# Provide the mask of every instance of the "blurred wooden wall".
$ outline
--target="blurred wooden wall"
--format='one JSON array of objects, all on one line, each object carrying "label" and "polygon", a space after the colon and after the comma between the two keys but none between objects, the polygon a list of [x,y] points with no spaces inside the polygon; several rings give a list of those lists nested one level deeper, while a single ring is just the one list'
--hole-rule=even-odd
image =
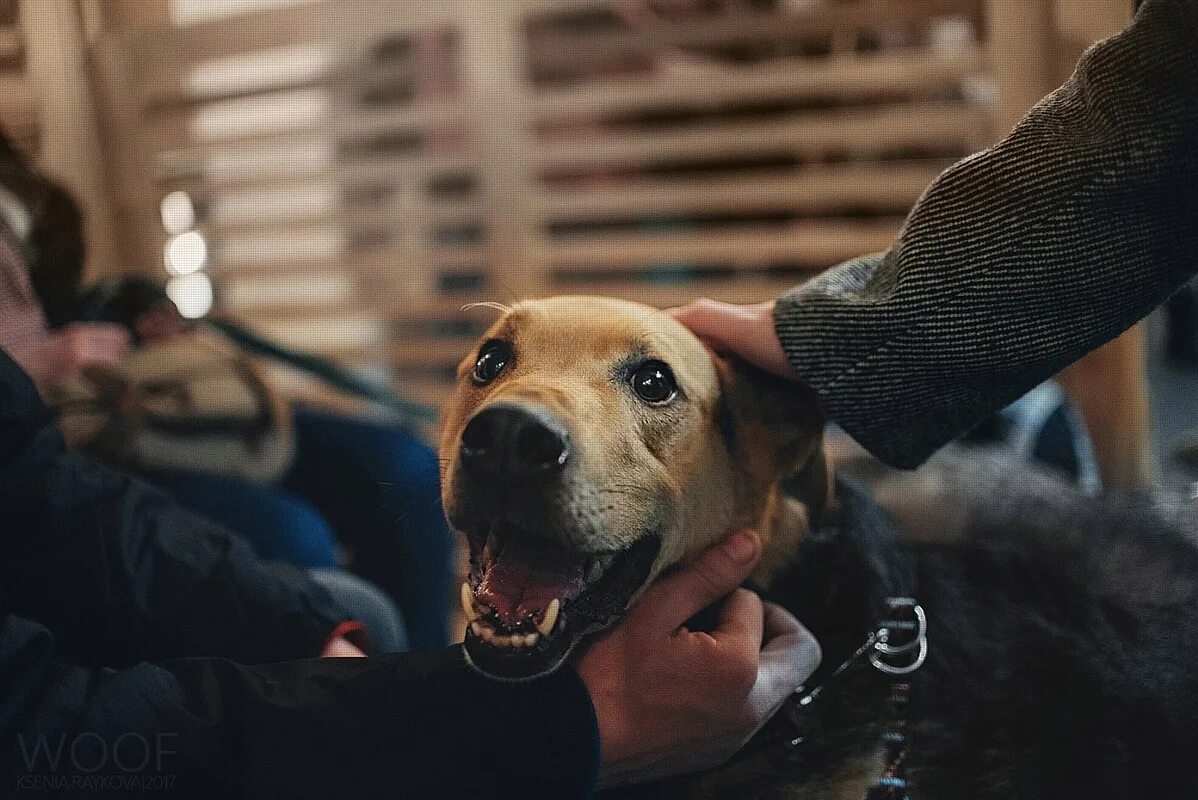
[{"label": "blurred wooden wall", "polygon": [[[89,66],[82,93],[25,90],[24,112],[0,105],[0,120],[35,113],[54,130],[44,163],[81,191],[113,254],[95,272],[119,268],[164,275],[162,255],[171,238],[158,222],[158,205],[171,191],[188,194],[210,254],[203,270],[216,288],[220,308],[283,340],[359,364],[385,366],[401,390],[436,402],[470,341],[489,322],[485,312],[461,313],[463,303],[563,292],[612,293],[664,306],[702,295],[741,301],[763,299],[841,260],[887,246],[911,204],[943,167],[999,138],[1032,103],[1060,82],[1086,43],[1123,27],[1131,0],[866,0],[782,5],[777,11],[634,30],[612,12],[612,0],[447,0],[441,3],[376,0],[315,1],[177,28],[160,0],[25,0],[78,9],[78,22],[37,23],[47,39],[32,48],[81,44]],[[25,64],[38,63],[26,41]]]}]

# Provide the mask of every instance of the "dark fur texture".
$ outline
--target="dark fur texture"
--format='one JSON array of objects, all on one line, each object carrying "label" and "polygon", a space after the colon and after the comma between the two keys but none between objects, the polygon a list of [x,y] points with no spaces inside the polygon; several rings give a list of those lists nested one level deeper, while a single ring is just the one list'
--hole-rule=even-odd
[{"label": "dark fur texture", "polygon": [[[912,679],[908,772],[911,800],[1121,800],[1198,798],[1193,758],[1198,755],[1198,552],[1189,533],[1146,501],[1086,498],[1062,481],[968,456],[944,459],[937,468],[978,489],[962,499],[954,517],[967,523],[943,538],[931,530],[902,542],[893,519],[864,492],[842,483],[838,504],[804,540],[798,565],[769,591],[811,629],[824,646],[825,658],[817,682],[856,648],[875,625],[887,594],[914,594],[928,612],[930,657]],[[861,799],[881,768],[880,740],[885,720],[886,679],[863,660],[830,684],[812,707],[785,709],[730,765],[669,787],[653,787],[651,797]],[[802,734],[804,743],[792,748],[784,742]]]}]

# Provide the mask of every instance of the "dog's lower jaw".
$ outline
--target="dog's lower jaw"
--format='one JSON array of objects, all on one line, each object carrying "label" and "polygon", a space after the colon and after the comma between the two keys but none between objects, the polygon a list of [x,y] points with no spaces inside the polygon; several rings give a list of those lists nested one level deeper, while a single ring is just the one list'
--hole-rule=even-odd
[{"label": "dog's lower jaw", "polygon": [[568,600],[553,599],[538,620],[534,615],[511,626],[505,625],[493,609],[480,609],[475,600],[475,593],[486,571],[475,560],[470,579],[475,585],[465,584],[462,589],[463,608],[470,622],[465,638],[464,647],[467,663],[478,672],[492,679],[517,682],[532,680],[549,675],[561,667],[581,642],[618,621],[649,580],[661,545],[661,537],[655,532],[645,535],[628,549],[615,555],[609,568],[594,583],[588,582],[582,593]]}]

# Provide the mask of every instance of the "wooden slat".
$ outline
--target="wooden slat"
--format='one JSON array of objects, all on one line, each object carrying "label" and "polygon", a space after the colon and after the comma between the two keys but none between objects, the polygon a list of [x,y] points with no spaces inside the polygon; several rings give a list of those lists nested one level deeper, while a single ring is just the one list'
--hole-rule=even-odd
[{"label": "wooden slat", "polygon": [[[337,224],[349,229],[368,228],[378,228],[384,226],[400,227],[412,223],[409,218],[402,216],[400,208],[389,203],[370,208],[350,208],[339,206],[331,211],[281,213],[276,215],[248,217],[224,220],[210,220],[205,223],[205,230],[215,235],[241,233],[286,225]],[[423,197],[424,219],[435,224],[463,224],[478,220],[485,223],[486,211],[477,200],[441,201]]]},{"label": "wooden slat", "polygon": [[701,297],[705,297],[732,303],[756,303],[773,299],[802,281],[803,277],[772,280],[759,278],[744,278],[729,282],[705,281],[670,286],[654,285],[641,282],[619,281],[595,282],[580,286],[571,285],[568,289],[557,290],[552,293],[563,293],[607,296],[628,299],[658,308],[665,308],[685,304]]},{"label": "wooden slat", "polygon": [[343,271],[365,278],[394,276],[399,271],[426,271],[431,275],[444,271],[456,264],[486,264],[491,257],[486,243],[478,246],[449,246],[429,244],[430,262],[425,262],[413,257],[411,252],[402,245],[376,248],[363,252],[348,252],[329,257],[301,259],[264,257],[252,260],[243,260],[232,263],[221,263],[218,253],[206,269],[215,277],[227,278],[237,274],[258,279],[270,277],[288,280],[299,279],[302,275],[321,274]]},{"label": "wooden slat", "polygon": [[745,177],[698,180],[635,180],[616,185],[604,184],[578,189],[543,189],[536,205],[543,214],[578,218],[597,215],[620,216],[680,213],[731,212],[751,213],[772,210],[815,212],[846,206],[856,206],[906,209],[949,163],[938,161],[928,164],[893,164],[885,165],[853,164],[770,171]]},{"label": "wooden slat", "polygon": [[970,47],[955,55],[943,55],[931,50],[915,50],[892,55],[838,57],[820,61],[775,62],[750,68],[734,67],[675,71],[666,77],[648,81],[617,81],[574,89],[546,91],[532,97],[531,111],[545,115],[618,113],[643,109],[687,107],[708,107],[781,97],[826,96],[850,97],[886,93],[917,94],[959,83],[963,78],[983,71],[986,62],[980,48]]},{"label": "wooden slat", "polygon": [[[265,92],[284,91],[321,85],[335,93],[350,96],[380,84],[392,84],[403,80],[416,81],[420,73],[415,64],[372,63],[356,60],[330,43],[314,42],[303,48],[274,48],[256,53],[201,63],[189,69],[181,69],[175,61],[145,77],[139,89],[141,102],[149,113],[163,113],[183,111],[205,103],[249,97]],[[254,60],[291,62],[292,68],[288,70],[255,71]],[[220,69],[226,73],[216,78],[211,77]],[[235,81],[228,76],[241,72]]]},{"label": "wooden slat", "polygon": [[[207,88],[196,85],[193,72],[181,67],[177,62],[162,66],[146,75],[137,87],[138,97],[146,111],[153,113],[190,109],[199,104],[216,101],[242,98],[266,92],[282,91],[330,84],[353,76],[353,66],[330,61],[328,65],[311,71],[295,71],[290,74],[281,74],[268,79],[258,76],[251,76],[240,85]],[[286,58],[285,54],[281,53],[275,57]]]},{"label": "wooden slat", "polygon": [[289,173],[284,171],[265,175],[228,175],[205,177],[200,171],[200,165],[192,164],[165,171],[157,178],[164,191],[177,188],[188,191],[210,189],[284,186],[296,181],[299,175],[306,181],[323,181],[346,184],[393,181],[417,181],[447,173],[465,172],[472,173],[477,170],[477,160],[468,156],[423,156],[404,160],[390,159],[360,160],[327,169],[304,172]]},{"label": "wooden slat", "polygon": [[343,41],[352,43],[451,23],[455,18],[454,4],[428,3],[413,3],[406,0],[337,0],[259,11],[178,27],[173,27],[135,34],[129,38],[129,47],[141,53],[141,74],[145,75],[165,64],[185,65],[283,46],[319,41]]},{"label": "wooden slat", "polygon": [[182,26],[174,26],[131,34],[127,38],[128,48],[138,54],[138,62],[134,67],[134,85],[139,88],[152,80],[149,76],[164,69],[184,69],[188,66],[206,60],[235,56],[243,53],[327,39],[338,27],[339,10],[330,3],[309,3],[291,7],[254,12]]},{"label": "wooden slat", "polygon": [[269,317],[255,314],[242,316],[256,331],[285,345],[324,355],[343,357],[351,357],[374,353],[378,337],[371,340],[369,328],[378,327],[379,337],[383,331],[381,321],[367,317],[353,318],[342,315],[319,315],[311,314],[301,319]]},{"label": "wooden slat", "polygon": [[676,235],[644,236],[606,236],[574,241],[564,241],[546,246],[542,260],[564,269],[588,270],[607,265],[640,265],[657,262],[719,262],[739,264],[792,260],[829,265],[859,255],[885,249],[889,246],[901,223],[901,219],[881,222],[807,222],[782,230],[768,226],[724,232],[688,232]]},{"label": "wooden slat", "polygon": [[333,97],[327,114],[314,118],[310,123],[296,126],[287,131],[260,133],[241,133],[198,140],[194,134],[190,122],[198,109],[169,109],[147,112],[148,135],[155,151],[199,150],[227,144],[281,145],[312,136],[320,136],[341,139],[363,137],[413,129],[431,130],[461,126],[470,116],[463,100],[419,100],[407,106],[380,110],[351,107]]},{"label": "wooden slat", "polygon": [[575,163],[599,161],[624,164],[670,159],[720,158],[755,151],[817,155],[833,150],[861,156],[903,148],[959,148],[973,150],[989,140],[990,117],[985,111],[960,104],[922,103],[897,103],[885,108],[865,110],[840,110],[814,113],[792,114],[766,120],[750,121],[713,121],[660,130],[627,130],[599,131],[585,137],[543,140],[539,148],[543,168],[564,167]]},{"label": "wooden slat", "polygon": [[666,24],[646,24],[638,29],[630,28],[584,32],[543,30],[531,42],[530,60],[539,67],[570,67],[581,60],[610,58],[617,54],[660,54],[670,48],[707,48],[739,44],[785,43],[833,34],[884,31],[905,25],[922,25],[936,18],[953,17],[980,18],[984,4],[983,0],[872,0],[843,5],[820,5],[812,8],[772,13],[754,13],[747,11],[715,18],[682,19]]},{"label": "wooden slat", "polygon": [[[788,9],[775,13],[755,13],[748,11],[716,18],[702,17],[674,22],[668,28],[679,41],[690,44],[706,44],[729,37],[758,39],[767,38],[781,29],[791,34],[846,29],[871,29],[906,22],[920,22],[936,16],[977,15],[985,8],[983,0],[859,0],[851,3],[839,4],[819,3],[807,8]],[[517,6],[524,14],[538,14],[549,18],[576,11],[610,11],[613,5],[611,0],[514,0]]]}]

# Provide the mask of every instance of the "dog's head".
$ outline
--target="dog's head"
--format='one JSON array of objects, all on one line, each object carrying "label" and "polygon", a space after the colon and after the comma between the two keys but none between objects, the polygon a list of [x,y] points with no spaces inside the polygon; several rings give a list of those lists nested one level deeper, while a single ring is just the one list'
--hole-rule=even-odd
[{"label": "dog's head", "polygon": [[[827,497],[828,477],[821,446],[823,421],[813,397],[793,384],[714,354],[683,326],[656,309],[623,301],[585,297],[560,297],[521,303],[503,313],[459,367],[457,390],[445,410],[441,441],[443,501],[449,523],[469,540],[471,570],[461,598],[471,623],[464,646],[472,664],[492,677],[528,679],[557,669],[582,638],[615,622],[656,575],[712,546],[738,526],[761,530],[766,546],[759,577],[766,579],[792,551],[812,509]],[[798,498],[781,495],[779,482],[797,474]]]}]

